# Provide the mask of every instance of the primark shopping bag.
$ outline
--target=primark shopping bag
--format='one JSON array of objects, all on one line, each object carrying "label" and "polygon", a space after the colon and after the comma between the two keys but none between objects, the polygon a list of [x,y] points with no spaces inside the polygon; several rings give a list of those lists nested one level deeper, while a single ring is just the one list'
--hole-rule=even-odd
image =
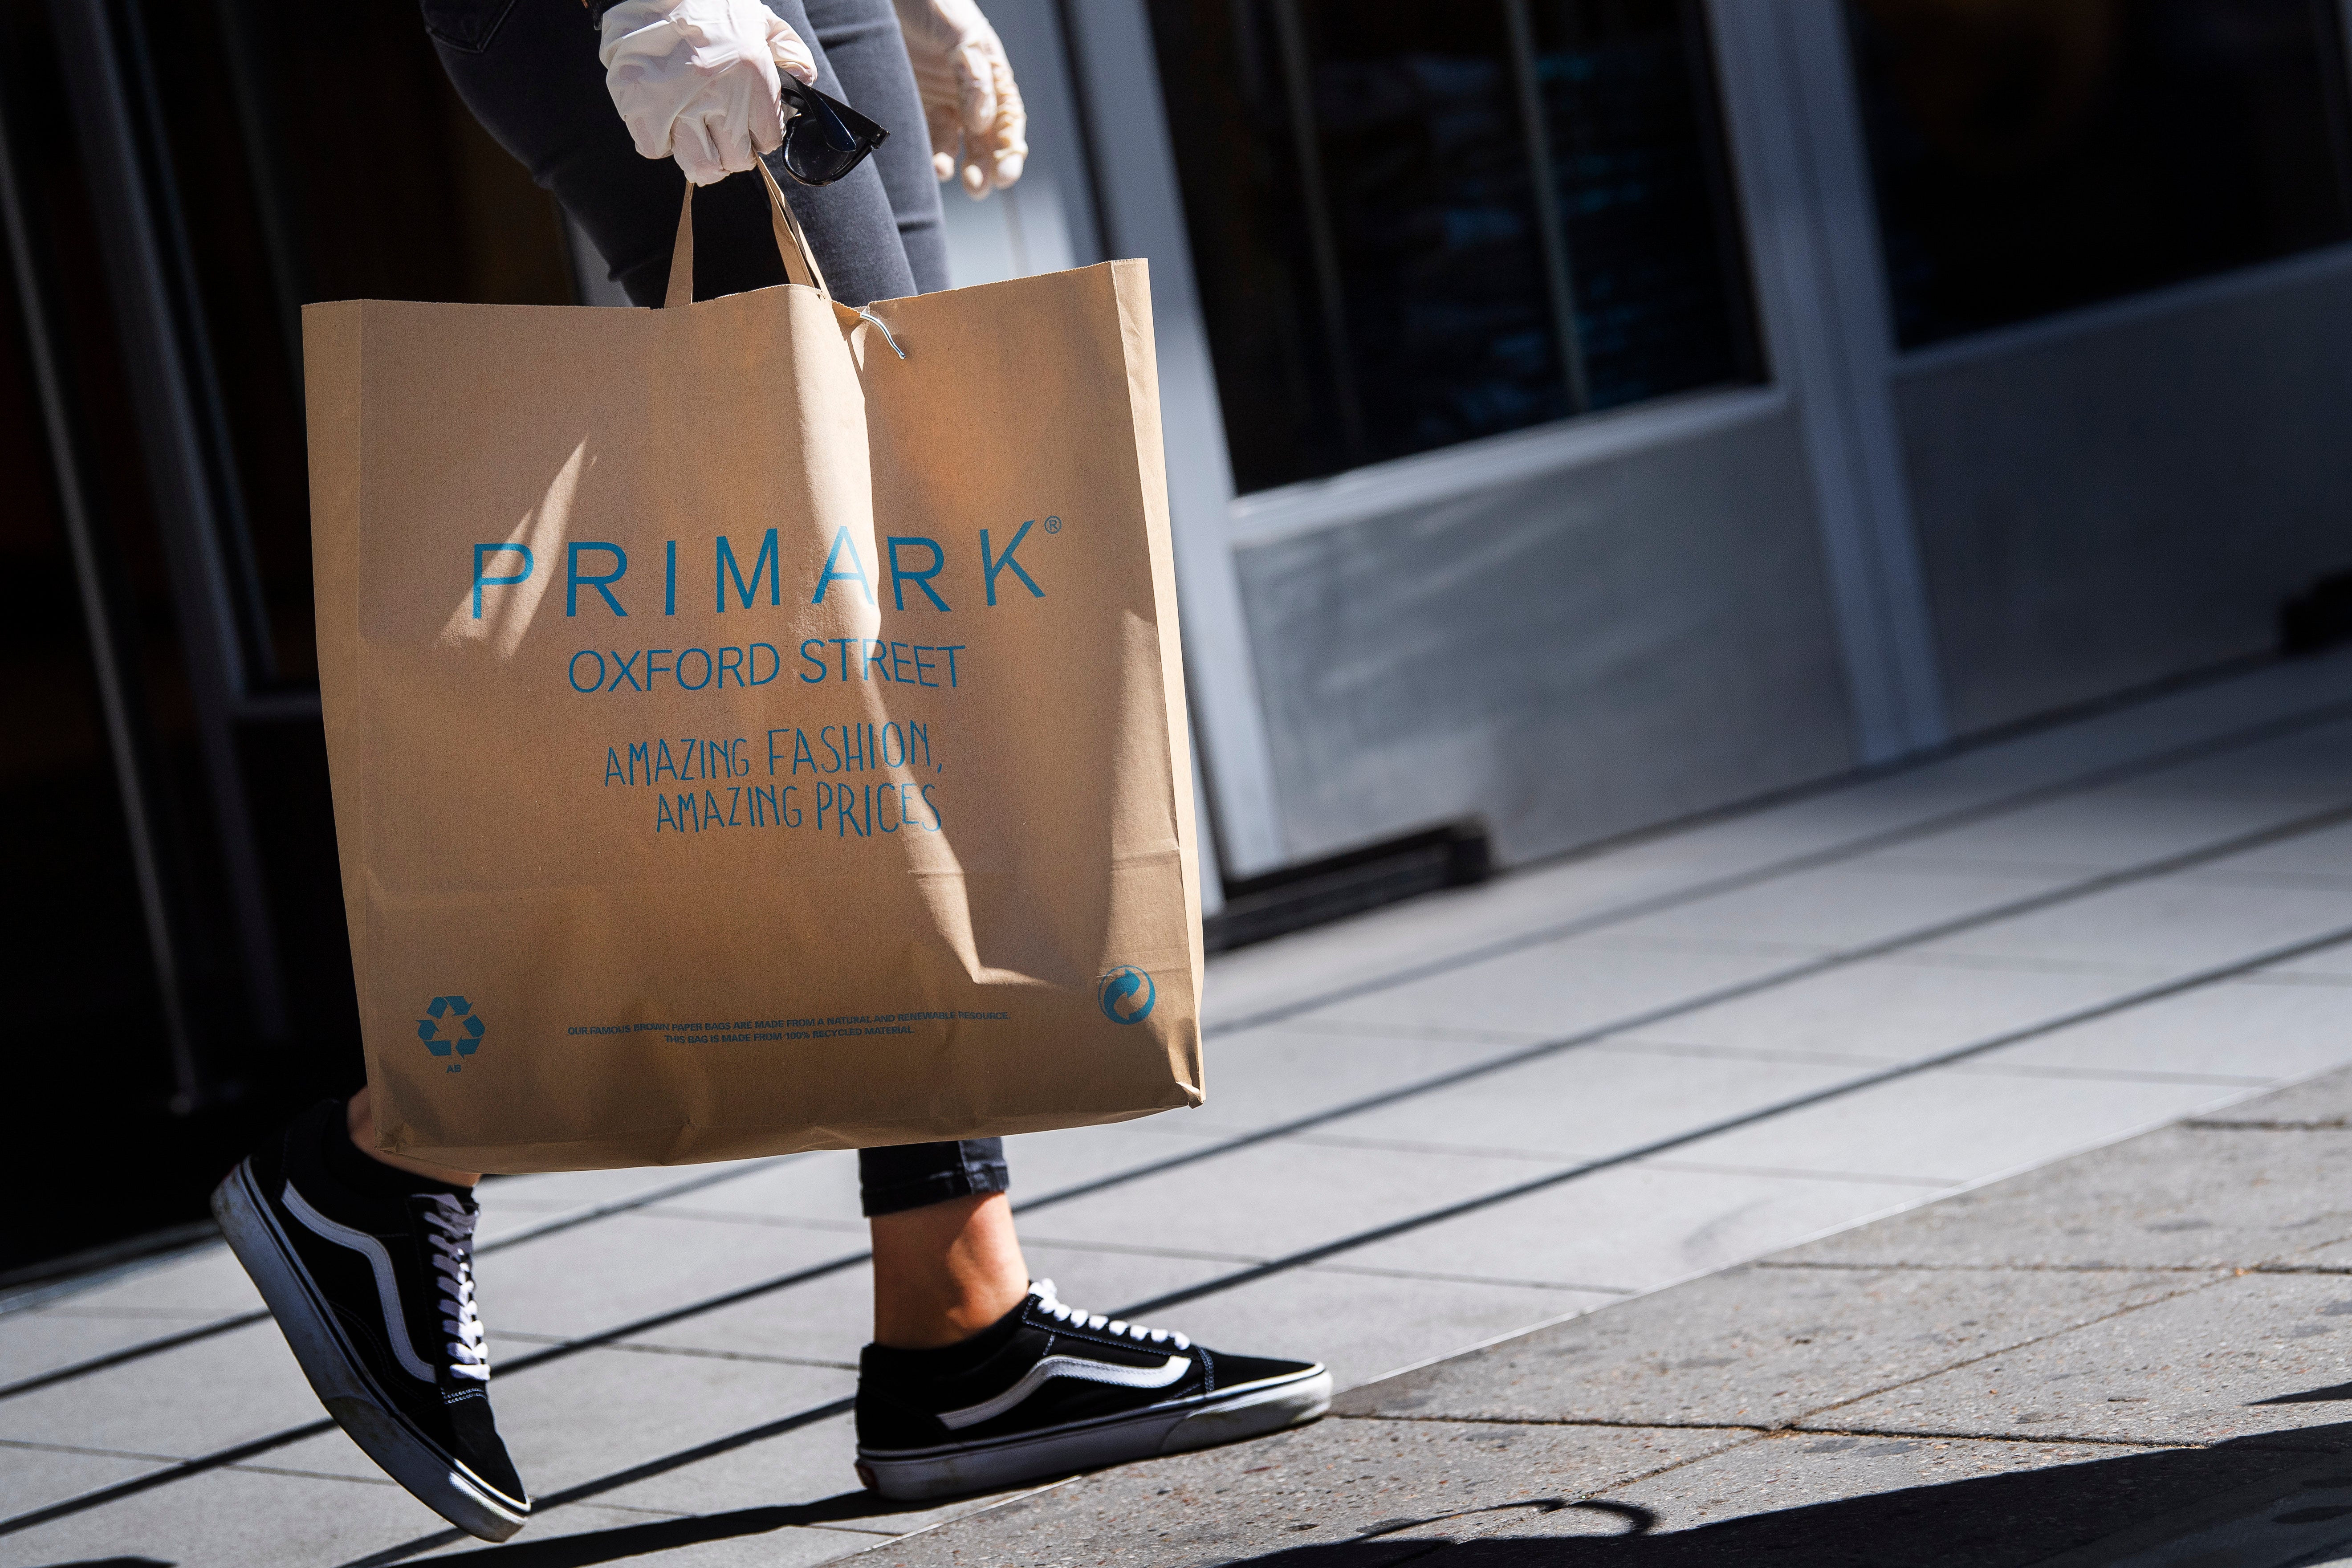
[{"label": "primark shopping bag", "polygon": [[339,845],[370,1082],[384,1148],[456,1168],[510,1171],[646,1164],[996,1134],[1124,1119],[1201,1101],[1199,877],[1146,270],[1137,260],[848,309],[835,303],[770,180],[791,284],[690,303],[691,228],[682,219],[667,309],[618,310],[346,301],[305,308],[304,340],[321,679]]}]

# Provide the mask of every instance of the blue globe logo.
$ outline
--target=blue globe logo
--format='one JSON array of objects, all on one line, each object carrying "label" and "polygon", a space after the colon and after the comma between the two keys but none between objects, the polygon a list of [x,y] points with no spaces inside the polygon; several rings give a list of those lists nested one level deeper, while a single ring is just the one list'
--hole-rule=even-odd
[{"label": "blue globe logo", "polygon": [[426,1009],[427,1016],[418,1020],[417,1036],[435,1057],[447,1057],[454,1051],[459,1057],[474,1055],[486,1031],[483,1022],[463,995],[444,995],[431,998]]},{"label": "blue globe logo", "polygon": [[1120,966],[1106,973],[1098,983],[1098,1002],[1103,1014],[1114,1024],[1129,1025],[1139,1023],[1149,1016],[1156,1001],[1156,986],[1148,973],[1131,966]]}]

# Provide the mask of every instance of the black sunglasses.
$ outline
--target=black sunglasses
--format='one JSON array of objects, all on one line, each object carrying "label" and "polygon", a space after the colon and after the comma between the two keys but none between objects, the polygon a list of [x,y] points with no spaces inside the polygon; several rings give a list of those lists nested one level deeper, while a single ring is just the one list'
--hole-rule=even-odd
[{"label": "black sunglasses", "polygon": [[841,101],[803,85],[790,75],[780,73],[782,100],[796,111],[783,125],[782,144],[774,153],[761,154],[772,168],[807,186],[826,185],[845,176],[887,138],[888,131]]}]

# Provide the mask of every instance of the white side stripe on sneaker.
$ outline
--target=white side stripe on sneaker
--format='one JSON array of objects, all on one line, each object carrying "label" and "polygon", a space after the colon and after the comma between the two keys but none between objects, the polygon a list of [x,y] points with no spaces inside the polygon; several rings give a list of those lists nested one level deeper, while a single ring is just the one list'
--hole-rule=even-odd
[{"label": "white side stripe on sneaker", "polygon": [[959,1410],[941,1413],[939,1418],[951,1431],[982,1423],[1012,1409],[1055,1375],[1136,1388],[1167,1387],[1181,1379],[1192,1365],[1191,1357],[1171,1356],[1160,1366],[1125,1366],[1076,1356],[1051,1355],[1041,1358],[1011,1388],[990,1399]]},{"label": "white side stripe on sneaker", "polygon": [[1003,1415],[1045,1384],[1047,1377],[1076,1377],[1084,1383],[1115,1383],[1128,1389],[1163,1389],[1192,1369],[1192,1356],[1170,1356],[1161,1366],[1116,1366],[1108,1361],[1090,1361],[1085,1356],[1042,1356],[1036,1365],[1021,1373],[1021,1381],[996,1396],[959,1411],[941,1411],[939,1419],[948,1432],[962,1432],[963,1427],[976,1427],[992,1415]]},{"label": "white side stripe on sneaker", "polygon": [[434,1370],[416,1354],[405,1324],[391,1260],[384,1246],[377,1237],[331,1220],[313,1208],[289,1181],[283,1186],[283,1200],[289,1213],[321,1237],[363,1254],[372,1267],[394,1353],[405,1371],[429,1384],[438,1382]]}]

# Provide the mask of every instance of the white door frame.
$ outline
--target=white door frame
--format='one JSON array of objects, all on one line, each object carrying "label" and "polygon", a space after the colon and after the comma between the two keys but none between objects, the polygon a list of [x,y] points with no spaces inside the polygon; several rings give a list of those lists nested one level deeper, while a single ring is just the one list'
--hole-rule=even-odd
[{"label": "white door frame", "polygon": [[1839,0],[1708,0],[1726,121],[1745,217],[1749,258],[1772,375],[1796,396],[1816,491],[1817,510],[1854,721],[1858,761],[1869,765],[1940,744],[1947,737],[1941,685],[1892,395],[1892,328],[1848,40]]},{"label": "white door frame", "polygon": [[[1707,0],[1724,109],[1765,347],[1775,386],[1795,399],[1810,466],[1854,722],[1857,762],[1874,763],[1938,744],[1946,738],[1939,681],[1891,395],[1892,343],[1864,154],[1839,0]],[[1150,260],[1172,518],[1194,723],[1225,871],[1244,878],[1286,863],[1279,796],[1234,553],[1244,533],[1264,529],[1256,511],[1308,509],[1331,524],[1358,507],[1279,492],[1238,505],[1144,0],[1086,0],[1063,5],[1070,62],[1084,109],[1105,251]],[[1570,468],[1689,432],[1695,410],[1670,405],[1604,415],[1495,439],[1544,448],[1538,466]],[[1465,492],[1494,483],[1486,465],[1438,453],[1395,466],[1459,472]],[[1758,395],[1744,388],[1719,395],[1722,418],[1750,412]],[[1345,474],[1299,491],[1359,489]]]}]

